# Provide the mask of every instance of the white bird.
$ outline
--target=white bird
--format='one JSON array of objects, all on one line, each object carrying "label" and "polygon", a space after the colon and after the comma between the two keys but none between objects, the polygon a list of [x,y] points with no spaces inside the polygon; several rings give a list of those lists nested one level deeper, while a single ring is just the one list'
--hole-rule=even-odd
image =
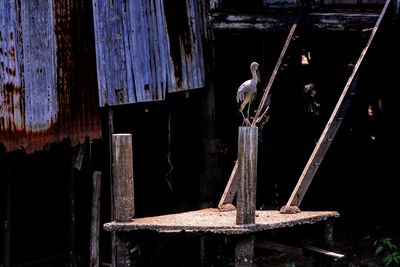
[{"label": "white bird", "polygon": [[[239,111],[240,111],[243,117],[246,124],[248,125],[250,124],[249,119],[250,106],[251,102],[255,99],[257,90],[257,85],[260,79],[259,76],[259,64],[256,62],[252,62],[250,66],[250,70],[252,75],[252,78],[242,83],[237,92],[237,96],[236,97],[237,103],[240,103]],[[248,105],[247,114],[247,118],[243,113],[243,111],[246,106],[247,105]]]}]

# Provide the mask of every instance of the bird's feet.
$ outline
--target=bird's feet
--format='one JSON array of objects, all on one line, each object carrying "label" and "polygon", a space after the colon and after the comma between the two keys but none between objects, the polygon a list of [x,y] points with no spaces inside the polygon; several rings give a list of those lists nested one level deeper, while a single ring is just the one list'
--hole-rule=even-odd
[{"label": "bird's feet", "polygon": [[244,118],[242,126],[251,126],[251,123],[249,119],[248,118]]}]

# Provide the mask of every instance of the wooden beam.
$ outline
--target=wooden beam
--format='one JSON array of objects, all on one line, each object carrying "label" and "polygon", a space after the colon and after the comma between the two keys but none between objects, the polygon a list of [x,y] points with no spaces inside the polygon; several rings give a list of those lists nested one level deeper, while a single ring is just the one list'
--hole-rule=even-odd
[{"label": "wooden beam", "polygon": [[303,249],[308,251],[320,254],[324,256],[330,257],[336,259],[336,260],[341,259],[342,259],[346,256],[345,255],[340,253],[329,251],[325,249],[324,249],[309,245],[305,246],[303,246]]},{"label": "wooden beam", "polygon": [[114,198],[115,207],[114,214],[114,220],[118,222],[124,222],[131,221],[135,213],[134,206],[134,184],[133,169],[132,134],[113,134],[113,154]]},{"label": "wooden beam", "polygon": [[236,160],[232,171],[222,196],[218,205],[219,210],[225,210],[225,208],[224,208],[226,204],[231,204],[233,201],[236,195],[238,186],[238,177],[237,173],[238,167],[238,161]]},{"label": "wooden beam", "polygon": [[376,35],[377,30],[378,30],[385,15],[391,0],[387,0],[377,21],[374,28],[372,29],[370,37],[365,47],[362,51],[347,82],[331,115],[314,149],[292,193],[286,205],[282,210],[291,206],[299,206],[310,185],[336,134],[342,122],[343,118],[347,111],[357,87],[354,82],[357,78],[359,74],[359,69],[362,64],[367,53]]},{"label": "wooden beam", "polygon": [[[288,31],[296,21],[296,16],[289,12],[278,14],[242,14],[222,12],[211,12],[208,17],[210,25],[213,30],[243,30],[272,31]],[[358,31],[366,28],[373,27],[379,15],[377,12],[352,10],[336,10],[329,9],[329,12],[317,9],[314,11],[309,13],[306,23],[311,30],[330,31]]]},{"label": "wooden beam", "polygon": [[360,31],[366,28],[372,28],[379,16],[379,13],[375,12],[351,12],[347,11],[329,12],[310,12],[308,17],[307,24],[310,29],[314,31]]},{"label": "wooden beam", "polygon": [[91,221],[91,225],[90,248],[90,267],[99,267],[100,261],[99,240],[100,242],[100,205],[101,197],[100,199],[101,189],[101,185],[102,171],[94,171],[92,177],[92,185],[93,183],[92,192],[92,198]]}]

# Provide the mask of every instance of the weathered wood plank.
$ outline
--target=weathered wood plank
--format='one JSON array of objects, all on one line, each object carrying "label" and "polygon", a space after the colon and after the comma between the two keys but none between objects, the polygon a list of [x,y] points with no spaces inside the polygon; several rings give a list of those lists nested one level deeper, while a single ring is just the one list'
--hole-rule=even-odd
[{"label": "weathered wood plank", "polygon": [[[111,220],[114,221],[114,217],[115,217],[114,213],[115,209],[114,194],[114,181],[113,158],[113,148],[112,150],[113,144],[113,139],[112,137],[114,133],[114,117],[113,108],[109,106],[106,107],[107,115],[107,128],[108,144],[109,158],[108,156],[109,164],[109,170],[110,188],[110,192],[111,200],[110,198],[111,209],[110,213],[111,217]],[[115,267],[116,265],[116,235],[113,231],[113,233],[111,233],[111,266]]]},{"label": "weathered wood plank", "polygon": [[168,2],[168,5],[162,0],[140,0],[126,1],[122,0],[106,1],[93,0],[93,5],[97,62],[100,105],[116,105],[149,101],[164,100],[166,92],[173,92],[203,87],[205,79],[202,46],[202,25],[199,14],[198,0]]},{"label": "weathered wood plank", "polygon": [[[288,31],[296,21],[296,17],[290,12],[275,14],[236,14],[218,11],[220,12],[211,12],[208,18],[211,28],[215,30],[246,30],[269,31]],[[308,16],[305,22],[311,30],[328,31],[357,31],[366,28],[373,27],[379,15],[379,13],[371,11],[340,10],[333,9],[323,10],[314,9]]]},{"label": "weathered wood plank", "polygon": [[27,1],[5,0],[0,3],[0,138],[9,151],[23,147],[27,153],[42,149],[43,145],[69,137],[73,146],[88,136],[95,138],[100,138],[101,134],[94,63],[94,54],[91,48],[91,41],[92,21],[90,4],[82,0],[64,1],[42,0]]},{"label": "weathered wood plank", "polygon": [[134,197],[133,157],[132,146],[132,134],[113,134],[113,147],[112,145],[113,153],[114,189],[114,220],[120,222],[130,221],[135,214]]},{"label": "weathered wood plank", "polygon": [[100,197],[101,189],[101,185],[102,171],[94,171],[92,177],[92,198],[91,219],[91,223],[90,246],[90,267],[99,267],[100,261],[100,252],[99,247],[100,243],[100,203],[101,199]]},{"label": "weathered wood plank", "polygon": [[21,68],[20,48],[18,44],[17,37],[19,32],[17,20],[17,6],[15,0],[5,0],[0,2],[0,77],[0,129],[3,129],[7,131],[14,130],[20,131],[25,128],[25,123],[24,118],[25,114],[24,98],[22,86],[21,75],[22,75]]},{"label": "weathered wood plank", "polygon": [[257,177],[258,142],[258,128],[254,126],[250,127],[239,127],[238,148],[238,190],[236,202],[237,211],[236,218],[236,222],[238,225],[249,224],[255,224],[256,197]]},{"label": "weathered wood plank", "polygon": [[105,231],[121,232],[142,231],[154,231],[162,233],[177,233],[181,232],[190,233],[209,233],[233,235],[247,234],[289,227],[293,227],[297,225],[308,224],[313,224],[319,222],[323,222],[330,218],[335,218],[339,217],[339,213],[332,211],[304,211],[294,214],[282,214],[276,210],[256,210],[255,224],[245,225],[236,225],[236,211],[222,212],[215,208],[210,208],[180,213],[149,217],[137,218],[128,222],[112,222],[104,224]]},{"label": "weathered wood plank", "polygon": [[359,68],[364,62],[365,57],[374,39],[389,6],[392,0],[387,0],[375,25],[372,31],[369,39],[366,45],[362,51],[346,84],[330,117],[313,151],[291,195],[285,207],[294,206],[298,207],[301,203],[317,171],[329,148],[339,128],[346,113],[357,88],[355,81],[359,74]]},{"label": "weathered wood plank", "polygon": [[33,0],[31,1],[21,1],[21,14],[23,49],[24,80],[25,90],[25,110],[26,130],[29,132],[39,132],[45,130],[56,120],[58,111],[57,104],[56,77],[56,53],[54,28],[53,4],[53,0],[40,1],[42,0]]},{"label": "weathered wood plank", "polygon": [[232,203],[236,195],[238,187],[238,174],[237,176],[238,168],[238,161],[236,160],[229,179],[227,183],[224,191],[219,203],[217,207],[223,210],[224,205]]}]

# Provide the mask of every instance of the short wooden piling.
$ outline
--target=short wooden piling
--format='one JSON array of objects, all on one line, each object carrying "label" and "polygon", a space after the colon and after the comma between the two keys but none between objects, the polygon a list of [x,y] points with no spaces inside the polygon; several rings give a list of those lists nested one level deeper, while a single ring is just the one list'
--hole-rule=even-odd
[{"label": "short wooden piling", "polygon": [[134,207],[134,192],[133,169],[132,134],[113,134],[113,143],[112,147],[113,151],[114,193],[114,201],[115,205],[114,210],[114,220],[118,222],[123,222],[130,221],[135,214]]},{"label": "short wooden piling", "polygon": [[237,213],[236,216],[236,224],[240,225],[247,224],[255,224],[256,195],[257,160],[258,152],[258,128],[254,126],[250,127],[239,127],[238,150],[238,165],[239,185],[236,202]]},{"label": "short wooden piling", "polygon": [[[236,224],[240,225],[251,224],[255,224],[256,196],[257,161],[258,151],[258,128],[254,126],[250,127],[239,127],[238,148],[238,175],[239,183],[236,202],[237,211],[236,216]],[[251,235],[240,236],[236,242],[235,253],[235,267],[248,267],[253,266],[254,250],[255,237]]]}]

